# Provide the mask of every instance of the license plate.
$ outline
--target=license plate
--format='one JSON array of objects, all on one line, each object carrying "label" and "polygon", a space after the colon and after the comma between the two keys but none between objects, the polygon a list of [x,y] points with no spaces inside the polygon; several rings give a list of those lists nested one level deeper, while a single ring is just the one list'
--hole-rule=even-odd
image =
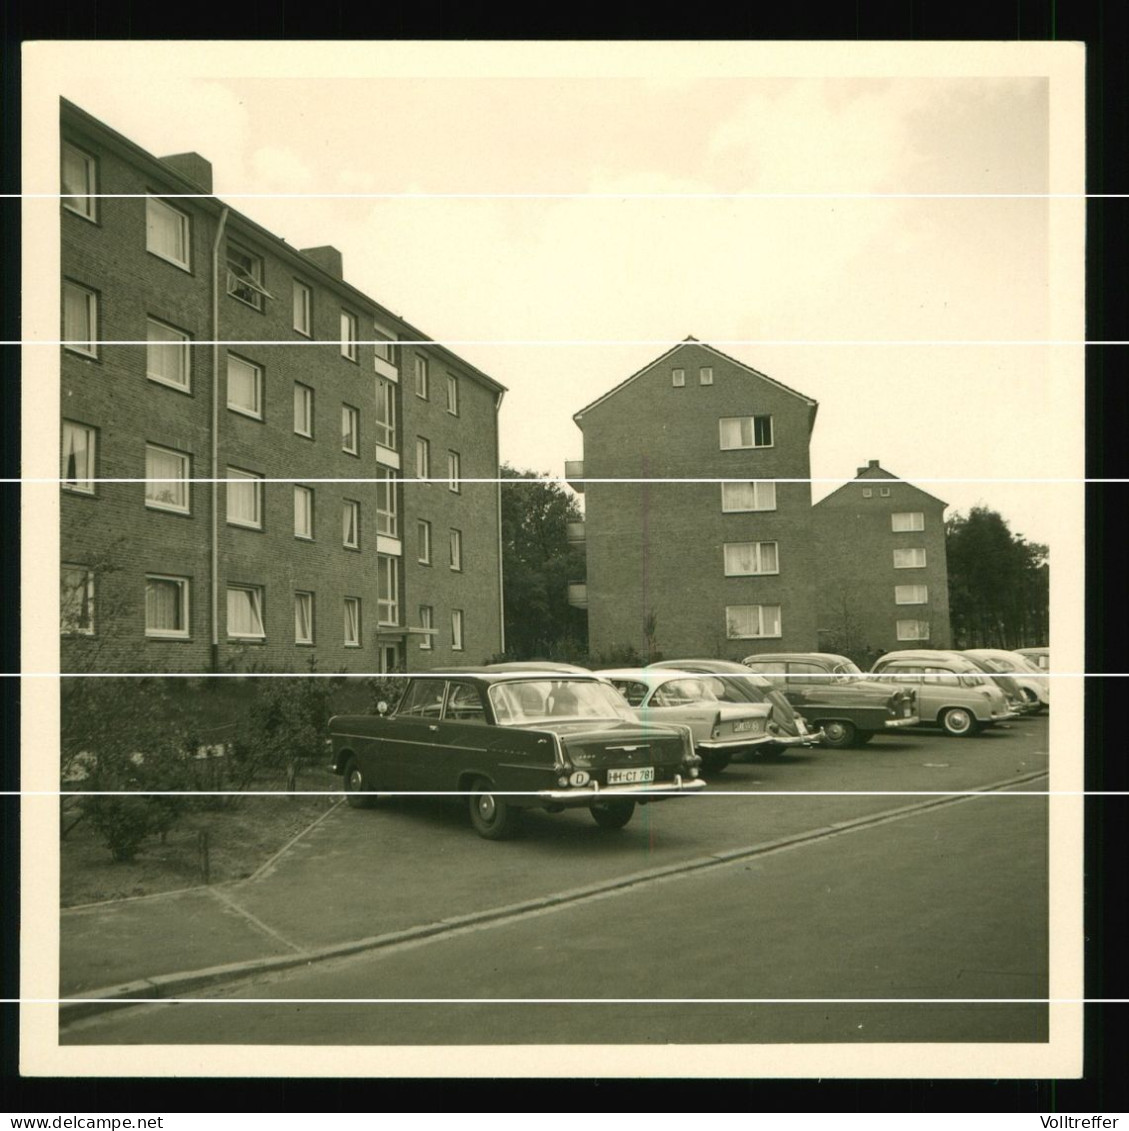
[{"label": "license plate", "polygon": [[652,782],[654,778],[654,767],[641,767],[626,769],[609,769],[607,773],[607,785],[642,783]]},{"label": "license plate", "polygon": [[755,731],[759,730],[761,725],[759,720],[738,720],[733,725],[733,731],[737,733]]}]

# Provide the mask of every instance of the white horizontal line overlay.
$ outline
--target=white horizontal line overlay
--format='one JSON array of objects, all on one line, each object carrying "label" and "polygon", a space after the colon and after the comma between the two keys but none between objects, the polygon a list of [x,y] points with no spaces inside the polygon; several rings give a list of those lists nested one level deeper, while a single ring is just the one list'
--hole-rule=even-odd
[{"label": "white horizontal line overlay", "polygon": [[[921,482],[939,483],[1082,484],[1113,484],[1129,482],[1129,477],[970,477],[904,476],[886,480],[845,479],[838,477],[588,477],[523,476],[511,478],[459,476],[459,483],[502,484],[527,485],[534,482],[563,484],[576,483],[645,483],[649,484],[676,483],[690,484],[767,482],[780,483],[838,483],[842,484],[903,483],[910,485]],[[391,476],[387,479],[370,477],[263,477],[256,480],[262,483],[421,483],[426,484],[449,483],[448,477],[417,477]],[[82,479],[82,483],[214,483],[247,482],[243,479],[202,477],[184,478],[142,477],[91,477]],[[74,481],[58,477],[1,478],[2,483],[44,484],[63,485]]]},{"label": "white horizontal line overlay", "polygon": [[[923,791],[903,790],[869,791],[835,790],[776,791],[766,790],[732,790],[694,795],[703,797],[764,796],[792,797],[799,796],[987,797],[1108,796],[1127,796],[1129,791],[1060,791],[974,790]],[[29,797],[160,796],[223,796],[292,798],[298,796],[323,797],[327,798],[345,796],[342,790],[303,791],[209,790],[123,790],[119,791],[45,790],[0,791],[0,795]],[[471,793],[465,790],[374,790],[360,795],[386,797],[470,797]],[[536,790],[516,791],[491,790],[493,796],[536,797]],[[598,800],[601,795],[577,786],[576,795]],[[677,787],[671,786],[667,789],[662,783],[657,783],[656,793],[679,794]]]},{"label": "white horizontal line overlay", "polygon": [[[1124,199],[1128,193],[1047,192],[1038,193],[876,192],[580,192],[367,192],[334,193],[328,192],[282,193],[217,191],[213,193],[82,193],[83,199],[194,199],[220,202],[225,199],[447,200],[454,199],[481,200],[501,199],[514,200],[619,200],[642,199],[669,200],[774,200],[778,199],[845,200],[981,200],[990,199],[1047,200]],[[63,193],[3,193],[0,198],[31,200],[62,200]]]},{"label": "white horizontal line overlay", "polygon": [[844,1004],[984,1004],[1028,1004],[1051,1005],[1119,1004],[1129,1000],[1120,998],[1048,998],[1044,997],[956,998],[723,998],[561,998],[557,997],[535,998],[488,997],[472,998],[223,998],[135,997],[116,999],[76,996],[67,998],[1,998],[5,1003],[56,1005],[86,1001],[117,1002],[122,1005],[187,1003],[204,1004],[234,1004],[272,1006],[283,1004],[328,1004],[337,1005],[358,1004],[411,1005],[448,1004],[487,1005],[512,1004],[725,1004]]},{"label": "white horizontal line overlay", "polygon": [[[776,347],[793,346],[875,346],[908,347],[925,346],[988,347],[1007,346],[1042,347],[1121,346],[1129,344],[1129,340],[1042,339],[822,339],[713,338],[708,344],[719,347],[748,346]],[[391,347],[412,346],[448,348],[470,346],[563,347],[652,346],[668,350],[682,344],[706,344],[699,342],[688,343],[666,339],[486,339],[402,339],[394,341],[358,339],[352,344]],[[189,346],[311,346],[340,347],[340,339],[315,340],[303,339],[258,339],[190,340]],[[13,346],[149,346],[148,340],[82,340],[37,338],[2,340],[0,345]]]}]

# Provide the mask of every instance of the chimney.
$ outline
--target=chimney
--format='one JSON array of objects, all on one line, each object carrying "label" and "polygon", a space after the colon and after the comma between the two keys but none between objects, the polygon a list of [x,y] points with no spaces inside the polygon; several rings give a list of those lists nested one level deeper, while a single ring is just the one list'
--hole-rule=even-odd
[{"label": "chimney", "polygon": [[867,472],[879,468],[879,461],[875,459],[868,460],[868,465],[864,467],[859,467],[857,470],[857,476],[862,476]]},{"label": "chimney", "polygon": [[211,163],[200,155],[194,152],[165,156],[160,160],[206,193],[211,194],[213,190],[212,169]]},{"label": "chimney", "polygon": [[343,264],[342,253],[334,247],[327,245],[314,248],[302,249],[301,253],[309,258],[326,272],[338,279],[343,279]]}]

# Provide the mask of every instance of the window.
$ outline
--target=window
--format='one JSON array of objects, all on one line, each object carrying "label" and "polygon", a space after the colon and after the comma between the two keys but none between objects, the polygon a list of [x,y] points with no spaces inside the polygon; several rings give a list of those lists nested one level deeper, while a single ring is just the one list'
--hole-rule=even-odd
[{"label": "window", "polygon": [[359,455],[359,431],[360,419],[359,410],[352,406],[343,404],[341,421],[342,439],[342,450],[348,454]]},{"label": "window", "polygon": [[873,490],[870,488],[863,488],[862,494],[864,498],[871,498],[873,495]]},{"label": "window", "polygon": [[293,285],[293,328],[300,333],[308,337],[312,335],[312,314],[313,292],[311,287],[295,279]]},{"label": "window", "polygon": [[375,324],[373,328],[375,357],[390,364],[395,364],[395,354],[394,349],[395,335]]},{"label": "window", "polygon": [[293,429],[296,434],[309,438],[313,438],[314,422],[314,389],[301,383],[296,382],[294,388],[294,410]]},{"label": "window", "polygon": [[746,543],[725,543],[724,550],[725,576],[741,576],[761,574],[775,574],[779,572],[777,542],[748,542]]},{"label": "window", "polygon": [[396,447],[395,391],[393,384],[378,378],[376,382],[376,404],[375,419],[376,443],[392,450]]},{"label": "window", "polygon": [[190,339],[189,334],[149,317],[147,324],[146,372],[148,379],[188,392],[191,386],[191,366]]},{"label": "window", "polygon": [[399,625],[399,589],[398,584],[399,562],[397,558],[385,555],[378,555],[377,562],[378,606],[378,623],[382,625]]},{"label": "window", "polygon": [[190,270],[190,221],[188,216],[157,197],[149,196],[146,200],[146,247],[148,251],[186,270]]},{"label": "window", "polygon": [[930,640],[929,622],[919,620],[898,620],[896,624],[897,640],[901,641]]},{"label": "window", "polygon": [[879,491],[880,497],[890,497],[891,493],[890,488],[882,487]]},{"label": "window", "polygon": [[356,597],[344,597],[344,642],[347,647],[360,647],[362,643],[362,608],[361,599]]},{"label": "window", "polygon": [[260,475],[228,466],[227,474],[227,524],[257,529],[262,529],[262,481]]},{"label": "window", "polygon": [[417,437],[416,450],[416,478],[425,480],[430,479],[430,445],[428,440],[422,437]]},{"label": "window", "polygon": [[773,446],[772,416],[750,416],[748,417],[724,418],[720,419],[720,449],[725,450]]},{"label": "window", "polygon": [[924,517],[923,512],[902,512],[892,514],[891,519],[893,532],[920,531],[924,530]]},{"label": "window", "polygon": [[726,617],[727,635],[729,639],[738,639],[781,636],[781,613],[780,606],[755,605],[726,606]]},{"label": "window", "polygon": [[94,572],[85,566],[63,564],[60,577],[60,626],[62,634],[90,635],[94,634]]},{"label": "window", "polygon": [[263,384],[263,372],[261,367],[229,353],[227,360],[227,378],[228,392],[227,407],[231,410],[259,419],[263,416],[262,390]]},{"label": "window", "polygon": [[922,548],[907,548],[905,549],[894,549],[893,554],[893,562],[894,568],[923,568],[926,564],[926,551]]},{"label": "window", "polygon": [[455,529],[451,529],[449,542],[450,556],[450,568],[455,571],[462,571],[462,535],[460,530]]},{"label": "window", "polygon": [[347,548],[360,549],[360,530],[361,510],[359,502],[345,499],[343,509],[343,545]]},{"label": "window", "polygon": [[98,297],[95,292],[66,280],[63,290],[63,320],[62,335],[64,348],[71,352],[90,357],[98,357]]},{"label": "window", "polygon": [[358,355],[357,329],[358,325],[356,316],[347,311],[341,310],[340,321],[341,343],[340,347],[342,356],[352,361],[357,361]]},{"label": "window", "polygon": [[897,585],[895,589],[895,600],[897,604],[926,604],[928,600],[928,587],[924,585]]},{"label": "window", "polygon": [[460,651],[464,649],[464,617],[463,610],[457,609],[453,609],[451,615],[451,622],[452,650]]},{"label": "window", "polygon": [[227,245],[226,257],[227,275],[227,293],[250,306],[261,311],[266,297],[273,297],[264,289],[263,282],[264,274],[262,258],[243,248],[229,241]]},{"label": "window", "polygon": [[772,511],[776,509],[776,485],[774,481],[748,481],[746,482],[721,483],[722,512]]},{"label": "window", "polygon": [[417,396],[425,400],[429,399],[429,364],[427,358],[417,354],[415,358],[415,392]]},{"label": "window", "polygon": [[701,386],[713,385],[713,372],[712,367],[700,367],[699,372],[699,382]]},{"label": "window", "polygon": [[154,445],[146,445],[145,453],[146,467],[145,475],[146,479],[145,502],[148,508],[172,511],[187,514],[190,510],[190,455]]},{"label": "window", "polygon": [[296,591],[294,605],[295,617],[295,644],[314,644],[314,593],[306,591]]},{"label": "window", "polygon": [[92,221],[97,220],[97,162],[93,156],[68,143],[62,145],[61,180],[62,205],[68,210]]},{"label": "window", "polygon": [[417,520],[417,559],[422,564],[431,564],[431,534],[432,530],[431,523],[425,520]]},{"label": "window", "polygon": [[456,416],[459,414],[459,386],[458,379],[455,375],[447,374],[447,412]]},{"label": "window", "polygon": [[294,537],[310,540],[314,540],[314,489],[306,486],[294,485]]},{"label": "window", "polygon": [[685,370],[681,368],[672,369],[672,387],[685,387]]},{"label": "window", "polygon": [[90,495],[95,494],[95,483],[96,430],[85,425],[63,420],[60,476],[64,489]]},{"label": "window", "polygon": [[420,625],[422,629],[426,630],[420,641],[419,648],[424,651],[433,649],[432,633],[434,629],[434,610],[432,606],[422,605],[418,609]]},{"label": "window", "polygon": [[265,639],[263,615],[263,591],[261,587],[240,585],[228,585],[227,590],[227,633],[229,637],[248,639]]},{"label": "window", "polygon": [[376,478],[377,514],[377,533],[393,537],[398,537],[398,514],[395,476],[393,471],[378,468]]},{"label": "window", "polygon": [[145,602],[146,636],[187,638],[189,634],[189,578],[149,575],[146,579],[146,597]]},{"label": "window", "polygon": [[458,452],[451,450],[448,453],[448,487],[451,492],[457,493],[461,493],[461,458]]}]

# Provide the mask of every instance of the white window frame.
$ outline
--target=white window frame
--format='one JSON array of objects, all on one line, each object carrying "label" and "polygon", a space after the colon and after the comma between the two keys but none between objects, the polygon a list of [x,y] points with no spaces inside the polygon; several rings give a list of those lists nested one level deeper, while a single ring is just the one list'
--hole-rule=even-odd
[{"label": "white window frame", "polygon": [[893,512],[891,516],[891,528],[893,532],[919,532],[924,530],[924,512]]},{"label": "white window frame", "polygon": [[[145,497],[145,508],[184,514],[191,514],[191,456],[187,453],[153,444],[146,444],[145,450],[146,460],[145,476],[146,480]],[[151,465],[150,456],[169,459],[177,464],[178,470],[175,477],[156,473],[160,470]],[[173,495],[172,501],[159,497],[162,492]]]},{"label": "white window frame", "polygon": [[377,444],[383,447],[396,450],[396,415],[395,384],[378,377],[376,381],[376,410],[375,423]]},{"label": "white window frame", "polygon": [[400,622],[399,579],[399,558],[389,555],[378,554],[377,560],[378,618],[378,626],[398,626]]},{"label": "white window frame", "polygon": [[[226,471],[227,485],[225,504],[225,515],[227,525],[256,530],[263,530],[263,477],[256,473],[229,466]],[[248,496],[252,501],[253,516],[248,519],[232,518],[233,500],[240,488],[245,491],[250,488]]]},{"label": "white window frame", "polygon": [[699,368],[699,384],[702,386],[713,386],[713,371],[712,367],[703,366]]},{"label": "white window frame", "polygon": [[434,607],[429,605],[420,605],[418,608],[420,627],[428,631],[422,636],[419,645],[420,650],[433,650],[433,644],[432,633],[434,629]]},{"label": "white window frame", "polygon": [[[344,618],[343,631],[345,647],[363,647],[363,612],[362,601],[360,597],[345,596],[343,600],[343,612]],[[350,615],[351,609],[354,615]]]},{"label": "white window frame", "polygon": [[[779,574],[779,547],[777,541],[765,541],[761,542],[726,542],[723,546],[723,556],[725,577],[769,575]],[[731,552],[736,556],[741,548],[752,547],[756,565],[751,570],[739,569],[731,564]],[[766,568],[765,562],[770,556],[772,568]]]},{"label": "white window frame", "polygon": [[415,353],[414,378],[414,388],[416,396],[424,400],[429,400],[429,359],[425,356]]},{"label": "white window frame", "polygon": [[430,480],[431,475],[430,444],[429,440],[424,437],[417,436],[416,443],[416,478],[422,480]]},{"label": "white window frame", "polygon": [[354,406],[343,403],[341,416],[342,452],[353,455],[359,455],[360,449],[360,410]]},{"label": "white window frame", "polygon": [[681,368],[674,368],[671,370],[672,380],[672,387],[679,388],[685,387],[685,369]]},{"label": "white window frame", "polygon": [[928,586],[921,584],[912,584],[895,586],[895,603],[899,605],[921,605],[928,604]]},{"label": "white window frame", "polygon": [[[149,194],[146,198],[146,250],[151,254],[187,272],[191,272],[191,219],[189,215],[156,196]],[[162,225],[172,225],[174,229],[168,232],[173,246],[171,250],[164,250],[158,245],[164,242],[160,237],[162,233]]]},{"label": "white window frame", "polygon": [[[774,447],[775,438],[772,414],[753,414],[748,416],[719,418],[719,440],[720,450],[745,450]],[[769,443],[757,443],[757,421],[768,421],[767,429],[769,436]],[[735,422],[738,426],[737,443],[727,443],[726,426]],[[745,423],[748,422],[749,443],[744,443]]]},{"label": "white window frame", "polygon": [[[62,489],[75,493],[93,496],[97,493],[95,481],[98,437],[96,428],[73,421],[63,420],[62,425],[60,478]],[[79,435],[84,436],[84,466],[80,468],[78,464],[79,449],[71,442],[71,438]],[[68,466],[72,450],[75,458],[74,475],[67,474],[72,470]]]},{"label": "white window frame", "polygon": [[294,434],[307,438],[313,439],[314,433],[315,392],[314,388],[298,381],[294,382],[293,426]]},{"label": "white window frame", "polygon": [[451,647],[453,651],[465,651],[465,624],[464,611],[460,609],[451,609],[451,630],[452,642]]},{"label": "white window frame", "polygon": [[[723,513],[742,513],[775,511],[777,507],[776,494],[776,483],[772,480],[747,480],[749,481],[721,482],[721,509]],[[735,496],[744,488],[752,488],[753,506],[746,506],[735,500]]]},{"label": "white window frame", "polygon": [[307,337],[312,337],[313,297],[313,288],[301,281],[295,278],[293,282],[292,311],[293,330]]},{"label": "white window frame", "polygon": [[898,641],[928,641],[930,637],[930,626],[927,620],[896,620],[896,637]]},{"label": "white window frame", "polygon": [[99,358],[98,339],[99,296],[96,291],[68,279],[63,284],[63,322],[62,337],[64,350],[89,358]]},{"label": "white window frame", "polygon": [[452,450],[448,450],[448,490],[453,493],[461,493],[461,457],[459,452]]},{"label": "white window frame", "polygon": [[353,362],[358,362],[358,317],[346,309],[342,309],[340,313],[340,348],[341,356]]},{"label": "white window frame", "polygon": [[[186,577],[154,574],[147,574],[145,578],[146,584],[145,613],[145,636],[154,638],[188,639],[190,635],[190,579]],[[177,617],[182,627],[171,629],[153,627],[150,622],[149,587],[151,582],[168,583],[176,587],[177,595]]]},{"label": "white window frame", "polygon": [[873,492],[872,488],[863,488],[862,493],[863,498],[870,498],[873,496]]},{"label": "white window frame", "polygon": [[446,410],[450,415],[459,416],[459,380],[457,376],[448,372],[446,376],[447,381]]},{"label": "white window frame", "polygon": [[[90,636],[95,634],[95,586],[94,571],[88,566],[71,563],[62,563],[60,574],[60,630],[62,635],[79,635]],[[78,616],[69,615],[77,605]]]},{"label": "white window frame", "polygon": [[399,536],[398,509],[398,502],[396,490],[396,475],[394,471],[377,467],[375,475],[377,519],[377,533],[393,538]]},{"label": "white window frame", "polygon": [[[91,222],[97,222],[97,179],[98,161],[96,157],[69,142],[63,142],[61,158],[61,201],[65,209]],[[78,172],[77,181],[81,181],[81,185],[68,181],[68,158],[71,163],[71,170]]]},{"label": "white window frame", "polygon": [[394,333],[379,325],[374,323],[374,357],[395,367],[395,347],[397,339]]},{"label": "white window frame", "polygon": [[[263,400],[264,372],[263,367],[228,351],[226,372],[227,388],[227,410],[258,420],[263,420]],[[232,400],[232,380],[233,366],[238,372],[238,367],[244,367],[249,370],[253,381],[253,404],[251,408]]]},{"label": "white window frame", "polygon": [[[782,614],[780,605],[737,605],[726,607],[726,631],[728,639],[773,639],[782,637]],[[734,621],[735,616],[743,615],[751,618],[754,609],[757,623],[755,632],[743,632],[735,630]],[[769,628],[773,627],[771,620],[775,619],[775,632],[765,632],[765,610],[775,610],[775,618],[770,618]]]},{"label": "white window frame", "polygon": [[315,489],[304,485],[294,484],[294,536],[300,540],[315,541]]},{"label": "white window frame", "polygon": [[[263,586],[229,583],[226,588],[226,626],[228,638],[242,640],[266,640]],[[235,630],[232,622],[238,617],[233,615],[233,597],[239,593],[247,598],[246,610],[251,626],[245,630]]]},{"label": "white window frame", "polygon": [[343,502],[343,526],[342,530],[343,546],[348,549],[360,549],[361,541],[361,505],[359,501],[346,499]]},{"label": "white window frame", "polygon": [[420,564],[432,565],[432,523],[428,520],[418,519],[417,524],[417,559]]},{"label": "white window frame", "polygon": [[[146,374],[148,380],[167,386],[186,393],[191,391],[191,361],[190,334],[151,316],[147,318]],[[174,375],[170,377],[161,371],[157,363],[162,356],[173,359]]]},{"label": "white window frame", "polygon": [[295,643],[301,645],[312,645],[316,642],[315,613],[315,595],[313,591],[295,591],[294,596],[295,626]]},{"label": "white window frame", "polygon": [[[273,297],[264,287],[265,265],[263,257],[235,240],[228,239],[225,250],[225,263],[227,275],[227,295],[262,313],[265,305],[264,299]],[[232,262],[235,257],[246,260],[245,264],[241,262]]]},{"label": "white window frame", "polygon": [[449,528],[449,544],[450,570],[457,572],[462,572],[463,568],[462,530],[454,528]]},{"label": "white window frame", "polygon": [[[904,548],[894,548],[893,553],[893,565],[895,569],[925,568],[927,564],[926,557],[926,549],[919,547],[908,547]],[[910,558],[914,560],[906,560]]]},{"label": "white window frame", "polygon": [[883,487],[879,489],[879,493],[880,497],[891,497],[891,489],[887,487]]}]

